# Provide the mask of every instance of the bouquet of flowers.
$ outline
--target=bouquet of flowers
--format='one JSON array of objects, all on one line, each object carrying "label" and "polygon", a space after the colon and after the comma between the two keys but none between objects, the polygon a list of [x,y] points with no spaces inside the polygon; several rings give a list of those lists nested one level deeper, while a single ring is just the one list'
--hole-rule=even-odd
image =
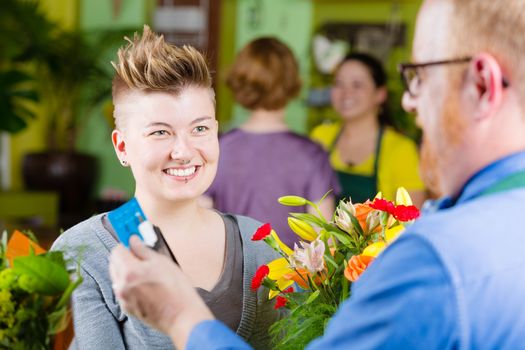
[{"label": "bouquet of flowers", "polygon": [[16,230],[8,243],[6,231],[2,234],[0,245],[0,349],[49,349],[51,345],[51,337],[65,328],[67,324],[67,310],[69,298],[72,292],[82,281],[78,270],[76,280],[72,282],[68,273],[62,252],[47,252],[38,245],[30,233],[24,234]]},{"label": "bouquet of flowers", "polygon": [[381,192],[371,201],[363,203],[353,203],[349,200],[340,201],[333,216],[329,221],[324,218],[319,209],[319,204],[297,196],[286,196],[279,199],[280,203],[287,206],[311,206],[317,214],[299,213],[291,213],[288,222],[289,226],[301,239],[293,248],[285,245],[269,224],[262,225],[253,236],[251,240],[262,240],[282,256],[266,265],[260,266],[252,280],[252,289],[256,290],[262,286],[269,288],[269,299],[276,298],[275,308],[283,307],[290,310],[288,314],[272,326],[271,331],[276,349],[303,349],[311,340],[322,335],[328,322],[341,303],[350,296],[350,286],[373,261],[404,229],[405,225],[411,222],[419,216],[419,211],[412,203],[407,191],[401,187],[397,192],[395,203],[382,198]]}]

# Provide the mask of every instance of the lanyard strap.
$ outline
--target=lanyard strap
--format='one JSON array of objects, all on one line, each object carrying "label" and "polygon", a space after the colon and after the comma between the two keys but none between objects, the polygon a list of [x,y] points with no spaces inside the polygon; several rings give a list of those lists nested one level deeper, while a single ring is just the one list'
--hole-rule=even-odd
[{"label": "lanyard strap", "polygon": [[483,196],[505,191],[520,188],[525,188],[525,170],[512,174],[504,178],[483,191],[479,196]]}]

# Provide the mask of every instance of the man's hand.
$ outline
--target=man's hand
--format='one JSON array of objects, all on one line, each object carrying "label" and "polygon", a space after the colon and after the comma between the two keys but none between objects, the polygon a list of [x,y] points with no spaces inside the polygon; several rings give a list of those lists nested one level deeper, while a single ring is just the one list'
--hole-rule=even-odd
[{"label": "man's hand", "polygon": [[136,235],[130,238],[130,251],[121,245],[114,249],[111,254],[109,268],[115,294],[124,310],[165,333],[171,337],[177,348],[183,349],[194,326],[202,321],[215,318],[209,310],[181,270],[168,258],[154,251],[143,244]]}]

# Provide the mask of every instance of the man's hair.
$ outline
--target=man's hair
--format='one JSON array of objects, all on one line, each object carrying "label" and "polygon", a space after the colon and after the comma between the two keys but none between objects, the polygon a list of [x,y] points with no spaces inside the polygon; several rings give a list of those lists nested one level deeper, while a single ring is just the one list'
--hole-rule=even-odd
[{"label": "man's hair", "polygon": [[525,65],[523,65],[523,54],[525,50],[525,40],[523,36],[525,32],[525,0],[508,0],[504,1],[490,0],[451,0],[454,7],[454,14],[451,19],[450,39],[451,51],[457,56],[467,56],[484,51],[493,55],[502,66],[504,76],[506,73],[511,85],[515,87],[520,95],[525,96]]},{"label": "man's hair", "polygon": [[259,109],[276,110],[283,108],[292,99],[297,96],[301,88],[301,82],[298,70],[298,64],[291,50],[283,43],[276,38],[264,37],[250,42],[239,52],[232,68],[228,74],[226,83],[233,93],[235,100],[244,107],[251,110]]},{"label": "man's hair", "polygon": [[141,36],[135,33],[133,39],[125,38],[129,43],[118,50],[118,62],[111,62],[116,71],[112,84],[112,93],[114,102],[121,94],[132,90],[147,91],[164,91],[178,95],[184,89],[188,87],[196,87],[211,88],[212,84],[211,76],[205,59],[201,53],[193,47],[185,45],[181,47],[166,43],[162,35],[158,35],[151,31],[149,27],[145,25]]}]

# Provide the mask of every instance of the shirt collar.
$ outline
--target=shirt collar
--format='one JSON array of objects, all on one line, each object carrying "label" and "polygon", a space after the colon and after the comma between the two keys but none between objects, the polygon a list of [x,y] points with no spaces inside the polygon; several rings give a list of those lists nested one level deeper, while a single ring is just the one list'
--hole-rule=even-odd
[{"label": "shirt collar", "polygon": [[494,162],[483,168],[472,176],[466,183],[459,194],[456,198],[444,197],[437,200],[424,202],[423,211],[426,213],[448,208],[476,197],[488,188],[492,186],[502,179],[510,175],[519,171],[525,170],[525,150],[509,155]]}]

